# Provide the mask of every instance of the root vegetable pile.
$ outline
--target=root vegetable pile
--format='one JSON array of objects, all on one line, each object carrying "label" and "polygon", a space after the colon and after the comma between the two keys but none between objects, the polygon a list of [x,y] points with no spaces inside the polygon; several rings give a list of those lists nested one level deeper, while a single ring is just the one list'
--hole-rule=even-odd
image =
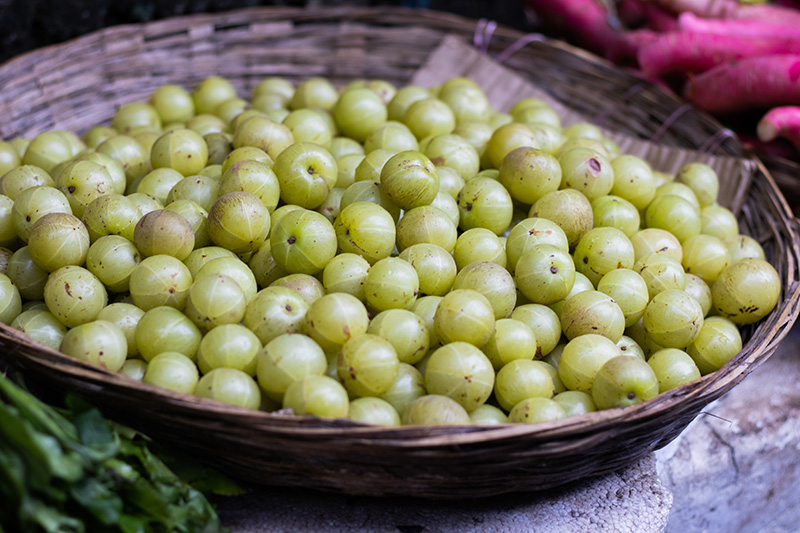
[{"label": "root vegetable pile", "polygon": [[[744,111],[766,114],[757,129],[758,139],[765,144],[782,136],[800,150],[795,116],[800,112],[800,11],[795,7],[767,4],[751,5],[732,0],[621,0],[605,4],[594,0],[571,0],[567,2],[552,2],[545,0],[527,0],[527,4],[540,17],[547,31],[557,31],[579,44],[621,65],[638,67],[646,78],[665,84],[704,110],[725,117]],[[782,153],[780,147],[766,145],[768,151]],[[745,134],[753,126],[745,124],[741,128]]]}]

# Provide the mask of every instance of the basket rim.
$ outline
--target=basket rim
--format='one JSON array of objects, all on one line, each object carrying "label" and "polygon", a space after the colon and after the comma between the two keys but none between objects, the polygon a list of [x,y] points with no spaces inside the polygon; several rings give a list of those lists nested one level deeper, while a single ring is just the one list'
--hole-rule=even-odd
[{"label": "basket rim", "polygon": [[[307,415],[301,416],[278,414],[232,406],[215,401],[175,392],[139,382],[116,373],[84,363],[37,342],[4,324],[0,324],[0,336],[23,346],[27,344],[42,354],[37,357],[24,356],[38,364],[62,371],[75,378],[108,384],[128,390],[174,401],[183,409],[205,413],[224,414],[238,420],[256,422],[275,422],[268,428],[273,431],[285,429],[287,434],[341,434],[344,429],[354,438],[379,437],[383,435],[398,435],[395,439],[380,442],[397,446],[443,446],[464,445],[484,440],[539,435],[542,439],[594,432],[605,427],[659,416],[683,401],[698,396],[716,398],[723,394],[743,376],[767,359],[798,317],[800,296],[800,284],[784,287],[785,300],[790,302],[776,320],[780,329],[777,334],[762,340],[748,357],[723,371],[711,373],[696,381],[659,395],[656,399],[634,406],[612,409],[535,425],[511,424],[497,426],[438,426],[443,433],[412,441],[403,438],[430,426],[404,426],[395,428],[367,425],[345,419],[321,419]],[[304,22],[340,20],[347,17],[402,16],[418,20],[427,18],[455,25],[471,20],[458,15],[414,8],[383,7],[379,8],[337,7],[312,9],[262,6],[231,11],[223,14],[194,14],[147,23],[112,26],[65,42],[33,50],[4,62],[0,70],[21,64],[40,54],[54,52],[79,43],[147,27],[151,28],[179,20],[185,22],[186,27],[254,14],[283,14],[301,17]],[[787,228],[792,244],[792,267],[796,269],[800,258],[800,239],[797,220],[768,170],[756,156],[745,151],[745,157],[755,160],[760,172],[767,181],[789,222]],[[582,49],[549,38],[539,43],[566,51],[593,63],[611,66],[609,62]],[[498,24],[495,35],[513,39],[521,38],[524,33]],[[659,89],[660,93],[679,103],[683,102],[678,96]],[[0,357],[17,359],[13,352]],[[724,127],[713,119],[718,128]]]}]

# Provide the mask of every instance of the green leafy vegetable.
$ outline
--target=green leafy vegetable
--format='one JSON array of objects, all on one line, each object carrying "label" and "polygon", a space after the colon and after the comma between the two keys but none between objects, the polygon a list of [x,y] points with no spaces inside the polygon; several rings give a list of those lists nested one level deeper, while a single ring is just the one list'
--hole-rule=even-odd
[{"label": "green leafy vegetable", "polygon": [[[230,495],[241,493],[239,487],[220,474],[155,446],[149,439],[131,429],[109,422],[94,408],[78,397],[68,396],[63,412],[49,406],[0,374],[0,531],[77,533],[90,532],[155,533],[159,532],[212,533],[224,531],[213,508],[201,491]],[[174,473],[150,447],[174,466]]]}]

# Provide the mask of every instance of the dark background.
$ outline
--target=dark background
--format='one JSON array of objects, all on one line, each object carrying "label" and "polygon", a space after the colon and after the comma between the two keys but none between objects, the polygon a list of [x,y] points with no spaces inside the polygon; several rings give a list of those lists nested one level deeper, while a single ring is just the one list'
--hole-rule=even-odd
[{"label": "dark background", "polygon": [[533,25],[528,21],[519,0],[338,0],[281,0],[275,1],[239,0],[0,0],[0,62],[32,49],[61,42],[105,27],[120,24],[145,22],[175,16],[197,13],[219,12],[262,5],[271,5],[301,7],[336,6],[350,5],[363,6],[376,6],[380,5],[418,7],[451,12],[470,18],[487,18],[524,31],[532,31]]}]

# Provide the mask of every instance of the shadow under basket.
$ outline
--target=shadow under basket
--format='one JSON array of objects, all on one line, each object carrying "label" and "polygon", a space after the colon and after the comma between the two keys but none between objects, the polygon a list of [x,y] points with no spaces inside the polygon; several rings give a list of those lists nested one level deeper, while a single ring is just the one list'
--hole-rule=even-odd
[{"label": "shadow under basket", "polygon": [[[739,216],[741,231],[757,238],[781,277],[782,289],[779,305],[763,322],[742,329],[745,346],[723,369],[637,406],[600,412],[538,425],[411,427],[389,428],[365,426],[345,420],[326,420],[246,410],[156,388],[82,363],[47,348],[5,325],[0,325],[0,358],[32,381],[56,390],[75,391],[102,409],[106,415],[194,455],[238,479],[269,485],[285,485],[380,496],[398,495],[445,499],[482,497],[516,491],[540,490],[617,469],[672,441],[708,403],[723,395],[772,354],[798,316],[798,235],[792,213],[766,169],[759,164]],[[274,74],[295,81],[321,75],[340,85],[357,78],[379,78],[403,87],[448,33],[472,43],[478,22],[447,14],[397,8],[339,8],[321,9],[259,8],[218,15],[182,17],[147,24],[115,27],[18,57],[0,67],[0,136],[5,139],[60,128],[81,132],[111,118],[120,104],[147,98],[154,88],[170,82],[190,87],[212,73],[227,77],[244,96],[263,78]],[[709,116],[685,108],[666,130],[661,126],[684,104],[675,97],[588,54],[556,41],[541,40],[528,43],[504,62],[507,67],[542,86],[557,100],[591,117],[595,115],[605,128],[647,140],[657,133],[661,144],[691,149],[707,145],[723,128]],[[516,31],[499,26],[490,38],[487,53],[497,55],[524,36]],[[747,157],[738,141],[722,136],[712,153]]]}]

